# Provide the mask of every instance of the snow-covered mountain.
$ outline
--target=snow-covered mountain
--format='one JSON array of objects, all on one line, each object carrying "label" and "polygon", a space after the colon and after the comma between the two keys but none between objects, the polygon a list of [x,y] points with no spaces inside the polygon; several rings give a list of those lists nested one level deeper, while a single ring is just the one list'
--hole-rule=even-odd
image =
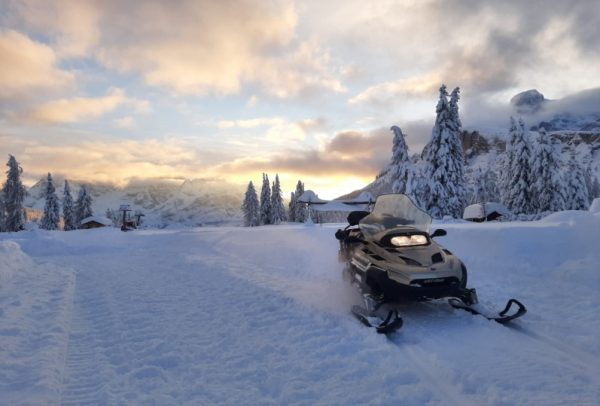
[{"label": "snow-covered mountain", "polygon": [[545,103],[549,102],[539,91],[535,89],[531,89],[520,93],[516,95],[511,98],[510,103],[518,113],[523,114],[531,114],[536,113],[542,109]]},{"label": "snow-covered mountain", "polygon": [[[134,181],[123,187],[102,183],[83,182],[92,196],[94,213],[104,215],[107,209],[117,210],[121,204],[129,204],[133,210],[140,210],[144,215],[143,224],[147,226],[163,228],[170,225],[193,226],[229,224],[237,224],[241,222],[240,206],[244,190],[241,186],[231,184],[219,179],[187,179],[182,182],[155,180]],[[29,189],[25,206],[38,209],[43,209],[46,180],[42,179]],[[64,179],[55,179],[55,184],[58,196],[62,198]],[[69,181],[72,191],[73,198],[76,199],[81,182]]]}]

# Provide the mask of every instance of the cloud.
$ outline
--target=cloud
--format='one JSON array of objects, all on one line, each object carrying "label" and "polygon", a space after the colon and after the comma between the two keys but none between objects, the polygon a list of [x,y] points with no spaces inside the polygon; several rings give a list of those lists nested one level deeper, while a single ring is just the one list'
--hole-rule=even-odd
[{"label": "cloud", "polygon": [[297,124],[305,133],[322,132],[327,129],[327,120],[323,117],[319,117],[315,119],[308,119],[300,120]]},{"label": "cloud", "polygon": [[205,125],[212,125],[222,130],[242,129],[243,130],[263,130],[262,134],[265,139],[277,143],[286,143],[292,140],[296,140],[301,141],[305,139],[307,134],[311,133],[322,132],[326,127],[326,121],[324,118],[306,119],[295,122],[289,120],[283,117],[258,117],[258,118],[234,120],[222,120],[214,122],[206,121],[199,123]]},{"label": "cloud", "polygon": [[129,104],[133,106],[136,111],[148,111],[149,107],[149,102],[132,99],[128,99],[122,89],[114,88],[110,88],[105,97],[95,98],[77,97],[69,99],[61,99],[52,101],[44,104],[31,110],[24,115],[25,120],[44,123],[70,123],[96,119],[112,111],[125,104]]},{"label": "cloud", "polygon": [[147,84],[168,89],[180,94],[238,94],[244,85],[259,86],[266,94],[279,98],[288,98],[310,94],[323,89],[339,92],[343,89],[328,53],[312,42],[298,40],[295,34],[298,16],[293,0],[277,0],[266,2],[258,0],[224,1],[200,0],[177,0],[168,3],[158,0],[135,3],[90,0],[74,2],[67,0],[48,2],[29,0],[13,0],[14,8],[29,28],[48,37],[54,48],[63,58],[84,57],[93,58],[110,69],[141,75]]},{"label": "cloud", "polygon": [[9,1],[20,16],[25,19],[28,25],[36,31],[53,38],[53,46],[60,57],[69,58],[86,56],[92,47],[99,42],[101,35],[99,26],[102,15],[98,10],[99,1],[55,1],[51,2],[36,0],[20,0],[16,1]]},{"label": "cloud", "polygon": [[199,151],[191,143],[172,138],[139,140],[105,139],[74,141],[67,143],[56,143],[56,136],[47,141],[34,141],[27,137],[16,137],[12,135],[0,135],[0,156],[6,157],[8,153],[15,155],[24,169],[24,174],[30,182],[38,179],[48,172],[65,174],[68,178],[122,184],[141,176],[149,178],[194,178],[224,156],[214,151]]},{"label": "cloud", "polygon": [[[373,10],[365,15],[350,17],[350,22],[342,22],[341,31],[350,30],[349,38],[344,40],[365,54],[365,47],[380,44],[371,51],[367,50],[367,55],[381,49],[389,53],[388,62],[396,71],[382,80],[375,81],[348,100],[353,105],[369,104],[375,107],[399,106],[409,98],[421,98],[433,96],[440,84],[457,85],[480,99],[540,86],[566,92],[600,84],[592,72],[600,67],[600,61],[597,40],[600,29],[589,22],[600,17],[599,9],[594,1],[578,1],[571,4],[559,1],[530,1],[480,2],[468,0],[458,0],[453,2],[431,1],[408,4],[399,2]],[[357,36],[366,33],[359,25],[372,28],[362,39]],[[391,15],[399,17],[390,20]]]},{"label": "cloud", "polygon": [[132,116],[127,116],[117,119],[114,120],[114,123],[117,128],[128,129],[133,129],[135,126],[135,122]]},{"label": "cloud", "polygon": [[391,150],[392,136],[390,131],[382,128],[368,133],[349,131],[336,134],[322,149],[300,150],[290,150],[267,157],[245,157],[226,163],[219,167],[220,171],[241,173],[255,171],[269,171],[290,172],[313,176],[338,176],[347,175],[364,178],[371,178],[378,173],[389,160],[391,156]]},{"label": "cloud", "polygon": [[28,37],[18,32],[9,30],[10,31],[0,31],[0,75],[0,99],[11,99],[23,97],[35,91],[63,89],[72,85],[74,80],[73,74],[60,69],[58,65],[58,60],[54,51],[48,46],[32,40]]}]

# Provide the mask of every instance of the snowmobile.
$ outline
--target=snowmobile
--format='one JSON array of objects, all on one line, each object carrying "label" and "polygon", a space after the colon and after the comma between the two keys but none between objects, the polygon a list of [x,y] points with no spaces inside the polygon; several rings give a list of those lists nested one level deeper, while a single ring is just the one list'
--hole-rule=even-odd
[{"label": "snowmobile", "polygon": [[348,216],[348,226],[334,233],[340,244],[339,259],[346,264],[344,272],[353,284],[357,286],[364,300],[364,306],[353,306],[352,312],[364,325],[375,328],[379,333],[388,334],[402,327],[403,321],[397,309],[399,303],[428,301],[447,298],[451,306],[503,324],[522,316],[527,312],[525,306],[516,299],[510,299],[504,310],[496,314],[492,314],[479,306],[475,288],[467,288],[467,269],[459,258],[432,239],[446,235],[446,230],[438,229],[430,234],[431,216],[416,206],[407,195],[399,194],[379,195],[372,211],[353,211]]}]

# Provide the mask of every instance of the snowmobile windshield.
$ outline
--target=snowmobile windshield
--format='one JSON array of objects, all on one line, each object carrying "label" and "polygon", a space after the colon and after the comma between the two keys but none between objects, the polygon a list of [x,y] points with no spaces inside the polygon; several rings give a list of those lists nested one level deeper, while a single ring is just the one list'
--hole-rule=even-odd
[{"label": "snowmobile windshield", "polygon": [[373,210],[370,214],[362,219],[359,223],[360,230],[366,238],[373,238],[375,234],[383,231],[405,226],[413,227],[419,230],[429,233],[429,231],[432,220],[431,216],[414,204],[410,198],[402,194],[389,194],[378,197]]}]

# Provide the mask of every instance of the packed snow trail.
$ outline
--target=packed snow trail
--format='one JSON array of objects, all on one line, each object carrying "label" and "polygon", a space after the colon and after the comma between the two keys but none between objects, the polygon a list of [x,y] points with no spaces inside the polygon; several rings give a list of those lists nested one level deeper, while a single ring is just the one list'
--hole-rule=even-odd
[{"label": "packed snow trail", "polygon": [[[596,265],[600,259],[594,241],[600,240],[600,228],[588,219],[575,223],[554,218],[555,222],[443,225],[450,232],[441,242],[464,260],[470,271],[470,285],[477,287],[483,304],[500,307],[510,295],[523,300],[530,312],[510,328],[453,309],[443,301],[403,306],[405,324],[402,330],[388,338],[374,334],[351,317],[348,310],[359,297],[341,278],[341,267],[336,258],[335,228],[292,226],[199,229],[184,231],[143,231],[124,233],[111,229],[68,232],[15,233],[11,238],[44,269],[76,273],[71,307],[63,306],[71,321],[64,329],[62,365],[42,365],[60,372],[44,394],[32,391],[15,376],[0,375],[0,403],[27,395],[25,404],[256,404],[551,405],[565,404],[594,405],[600,396],[599,298]],[[0,372],[7,362],[24,370],[37,367],[15,348],[11,354],[0,352]],[[5,333],[0,332],[0,351],[16,339]],[[8,297],[1,286],[0,303]],[[11,292],[26,297],[34,292]]]}]

